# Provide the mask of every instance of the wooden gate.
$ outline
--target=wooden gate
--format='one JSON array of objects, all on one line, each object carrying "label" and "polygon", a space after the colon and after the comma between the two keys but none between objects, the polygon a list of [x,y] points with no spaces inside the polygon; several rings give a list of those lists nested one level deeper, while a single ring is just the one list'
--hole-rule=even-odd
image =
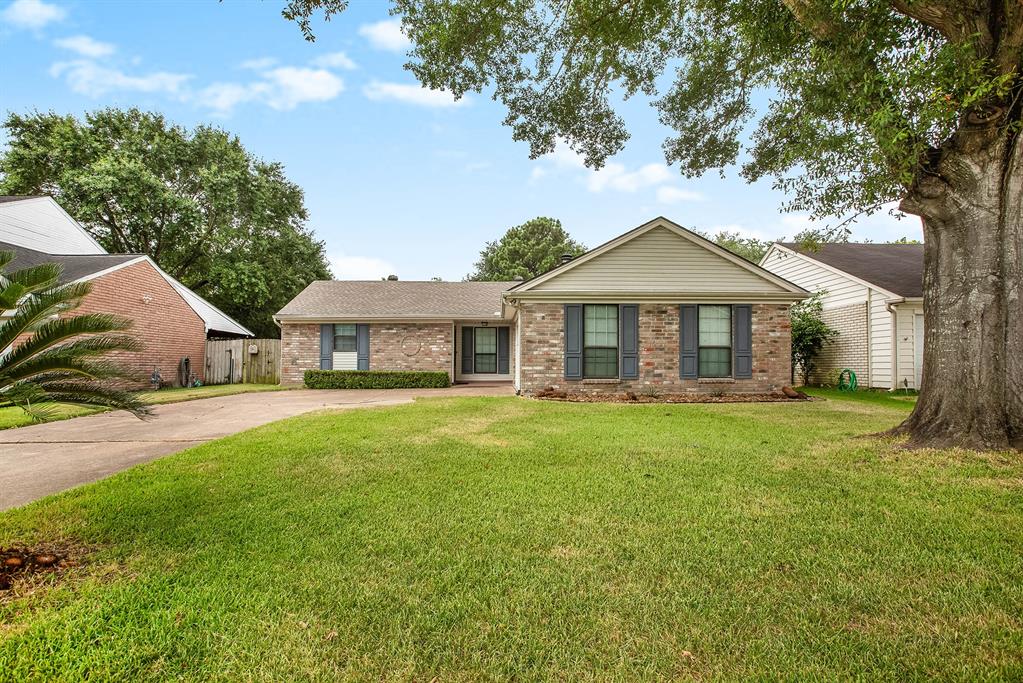
[{"label": "wooden gate", "polygon": [[205,384],[253,383],[276,384],[281,380],[279,375],[281,341],[277,339],[226,339],[206,341],[206,361]]}]

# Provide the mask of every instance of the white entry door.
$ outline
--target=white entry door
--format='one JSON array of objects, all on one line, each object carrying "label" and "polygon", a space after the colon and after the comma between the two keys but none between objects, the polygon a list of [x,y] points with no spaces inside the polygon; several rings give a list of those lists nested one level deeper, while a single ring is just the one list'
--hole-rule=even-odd
[{"label": "white entry door", "polygon": [[915,387],[919,390],[921,386],[924,344],[924,316],[917,313],[914,317],[915,345],[914,343],[915,353]]}]

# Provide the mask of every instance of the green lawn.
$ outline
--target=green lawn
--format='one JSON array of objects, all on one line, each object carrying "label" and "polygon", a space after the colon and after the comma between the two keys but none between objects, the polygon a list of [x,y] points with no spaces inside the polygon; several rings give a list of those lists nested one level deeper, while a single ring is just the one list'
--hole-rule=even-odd
[{"label": "green lawn", "polygon": [[[150,404],[162,404],[243,393],[284,390],[288,388],[277,385],[259,384],[227,384],[223,385],[212,385],[190,388],[170,388],[140,393]],[[36,421],[21,408],[15,407],[0,408],[0,430],[32,424]],[[70,405],[59,405],[52,420],[65,419],[100,412],[101,409]]]},{"label": "green lawn", "polygon": [[550,680],[721,678],[1020,679],[1023,673],[1023,466],[1019,455],[905,451],[889,440],[861,436],[893,426],[910,410],[910,401],[822,393],[831,400],[794,404],[620,405],[549,403],[516,399],[432,399],[401,407],[315,414],[282,421],[181,453],[0,516],[0,545],[65,539],[99,548],[62,585],[0,600],[0,679],[366,680]]}]

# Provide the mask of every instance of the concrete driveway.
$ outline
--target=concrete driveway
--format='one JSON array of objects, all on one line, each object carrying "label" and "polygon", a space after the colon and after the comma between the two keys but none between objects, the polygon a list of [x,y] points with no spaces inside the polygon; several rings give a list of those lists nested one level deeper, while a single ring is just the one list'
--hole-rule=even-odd
[{"label": "concrete driveway", "polygon": [[301,390],[241,394],[155,406],[153,418],[143,421],[123,412],[112,412],[0,431],[0,510],[23,505],[48,495],[103,478],[130,467],[212,440],[285,418],[320,409],[352,409],[409,403],[420,397],[463,396],[502,396],[514,394],[509,385],[460,385],[446,389],[386,390]]}]

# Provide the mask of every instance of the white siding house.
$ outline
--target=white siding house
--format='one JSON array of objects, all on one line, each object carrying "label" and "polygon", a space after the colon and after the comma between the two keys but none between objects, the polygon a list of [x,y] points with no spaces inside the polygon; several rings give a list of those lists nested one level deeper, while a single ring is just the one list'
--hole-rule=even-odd
[{"label": "white siding house", "polygon": [[837,338],[822,351],[812,382],[821,382],[838,370],[848,368],[854,371],[861,386],[891,389],[919,389],[923,354],[922,245],[888,244],[828,244],[811,253],[794,244],[777,243],[770,247],[761,262],[762,267],[812,292],[825,291],[822,301],[825,321],[839,332]]}]

